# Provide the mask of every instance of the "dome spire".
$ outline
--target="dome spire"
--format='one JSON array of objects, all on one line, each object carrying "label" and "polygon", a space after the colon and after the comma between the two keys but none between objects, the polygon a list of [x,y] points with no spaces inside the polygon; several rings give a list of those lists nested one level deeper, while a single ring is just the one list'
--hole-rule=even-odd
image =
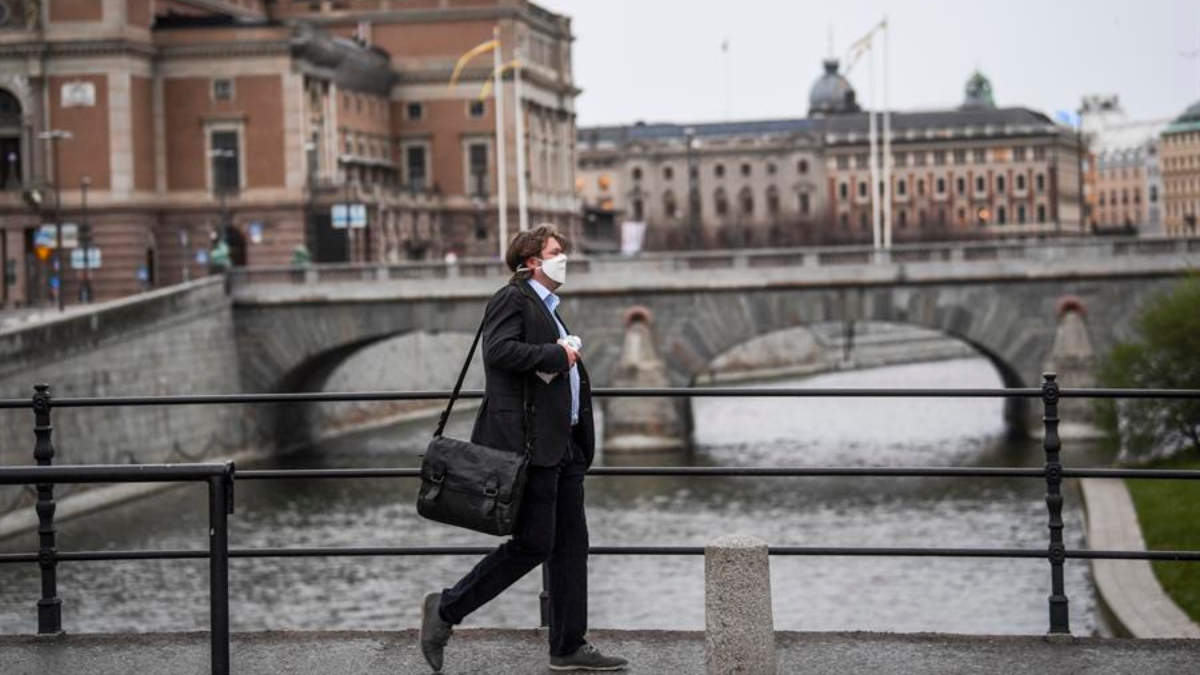
[{"label": "dome spire", "polygon": [[967,82],[965,88],[965,99],[960,109],[967,110],[973,110],[992,109],[996,108],[992,87],[990,80],[977,68]]},{"label": "dome spire", "polygon": [[824,73],[813,86],[810,92],[810,101],[809,116],[815,116],[859,112],[861,109],[857,102],[855,91],[846,78],[839,73],[839,61],[833,57],[823,60]]}]

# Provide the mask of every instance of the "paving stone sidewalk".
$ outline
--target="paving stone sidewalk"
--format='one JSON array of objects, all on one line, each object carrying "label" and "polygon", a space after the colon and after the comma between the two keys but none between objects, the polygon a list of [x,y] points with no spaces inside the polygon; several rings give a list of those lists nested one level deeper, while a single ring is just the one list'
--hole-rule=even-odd
[{"label": "paving stone sidewalk", "polygon": [[[781,675],[804,674],[939,675],[1200,675],[1200,641],[1082,638],[1051,641],[1043,637],[986,637],[860,633],[780,633],[776,635]],[[186,634],[60,637],[0,636],[0,673],[7,675],[59,675],[70,673],[97,675],[198,675],[209,672],[207,634]],[[232,672],[241,675],[422,675],[430,672],[419,652],[415,630],[384,633],[268,633],[235,635],[232,647]],[[445,675],[549,675],[543,632],[477,629],[458,631],[447,650]],[[646,631],[594,631],[589,638],[604,650],[630,658],[630,674],[677,675],[704,675],[704,636],[702,632]]]}]

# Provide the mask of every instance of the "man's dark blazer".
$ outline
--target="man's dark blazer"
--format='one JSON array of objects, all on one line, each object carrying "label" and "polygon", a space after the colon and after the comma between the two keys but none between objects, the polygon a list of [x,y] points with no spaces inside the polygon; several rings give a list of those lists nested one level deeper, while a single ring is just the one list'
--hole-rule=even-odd
[{"label": "man's dark blazer", "polygon": [[[483,356],[486,378],[485,393],[471,437],[472,442],[522,453],[524,445],[524,388],[528,382],[532,408],[532,438],[531,461],[534,466],[553,466],[560,461],[571,436],[583,451],[590,466],[594,456],[594,425],[589,378],[581,358],[578,362],[580,381],[579,424],[573,429],[570,423],[571,396],[567,353],[556,342],[560,337],[551,312],[526,280],[514,280],[494,294],[488,304],[483,321]],[[558,374],[548,383],[538,376],[537,372]]]}]

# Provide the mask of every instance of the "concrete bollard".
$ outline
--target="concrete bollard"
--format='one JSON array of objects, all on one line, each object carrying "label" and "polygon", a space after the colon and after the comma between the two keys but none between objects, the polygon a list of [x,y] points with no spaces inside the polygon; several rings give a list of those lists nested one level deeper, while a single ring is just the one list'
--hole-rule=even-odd
[{"label": "concrete bollard", "polygon": [[778,666],[775,645],[770,585],[768,551],[766,543],[754,537],[743,535],[727,535],[710,542],[705,551],[706,613],[705,663],[707,675],[776,675]]}]

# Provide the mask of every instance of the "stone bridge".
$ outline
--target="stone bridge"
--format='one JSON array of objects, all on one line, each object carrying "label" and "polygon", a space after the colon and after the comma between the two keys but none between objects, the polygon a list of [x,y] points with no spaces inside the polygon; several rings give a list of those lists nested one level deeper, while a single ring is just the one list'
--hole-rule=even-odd
[{"label": "stone bridge", "polygon": [[[719,355],[758,336],[820,322],[871,321],[911,324],[937,330],[971,345],[994,364],[1006,387],[1038,386],[1057,334],[1060,306],[1084,308],[1092,345],[1101,353],[1131,333],[1130,319],[1144,300],[1200,266],[1200,240],[1090,241],[896,249],[886,258],[868,250],[776,251],[585,260],[573,263],[561,310],[572,331],[582,336],[594,384],[605,387],[622,345],[622,318],[632,306],[646,306],[653,315],[656,341],[666,362],[672,385],[687,386]],[[470,261],[451,265],[250,270],[233,276],[233,303],[242,381],[248,391],[314,391],[336,364],[366,344],[415,331],[473,334],[488,296],[507,279],[499,262]],[[1020,427],[1025,417],[1016,401],[1007,412],[1011,424]]]}]

